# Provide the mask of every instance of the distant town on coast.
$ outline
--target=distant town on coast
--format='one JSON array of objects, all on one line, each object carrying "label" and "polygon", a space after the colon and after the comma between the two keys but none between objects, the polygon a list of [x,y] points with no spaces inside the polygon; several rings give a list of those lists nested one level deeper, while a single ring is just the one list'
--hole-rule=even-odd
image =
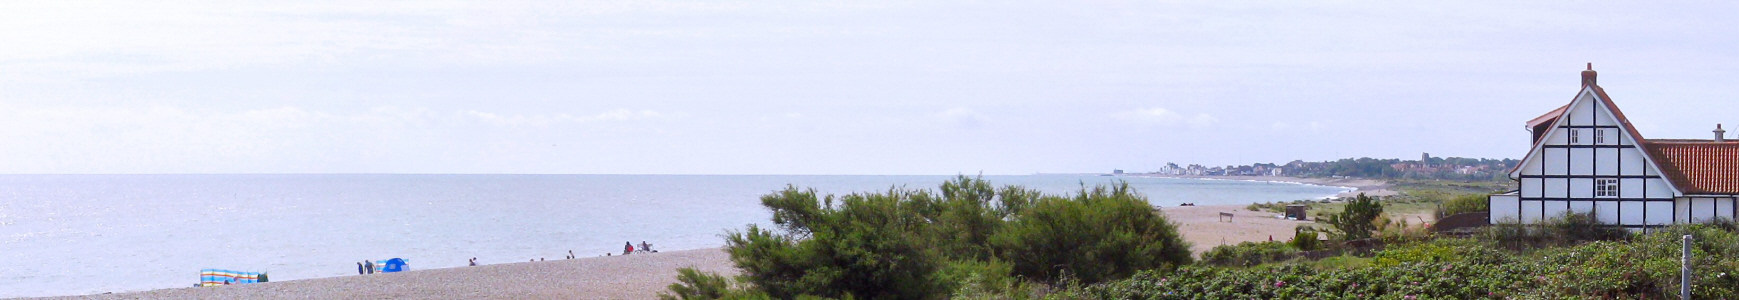
[{"label": "distant town on coast", "polygon": [[1207,166],[1196,164],[1180,165],[1176,163],[1169,163],[1157,170],[1148,171],[1114,170],[1112,174],[1139,173],[1144,174],[1178,176],[1279,176],[1302,177],[1342,177],[1376,179],[1431,179],[1454,180],[1504,180],[1504,173],[1518,165],[1520,160],[1508,158],[1496,159],[1489,158],[1433,157],[1424,152],[1418,160],[1362,158],[1347,158],[1331,161],[1310,162],[1295,160],[1284,164],[1260,163],[1245,165]]}]

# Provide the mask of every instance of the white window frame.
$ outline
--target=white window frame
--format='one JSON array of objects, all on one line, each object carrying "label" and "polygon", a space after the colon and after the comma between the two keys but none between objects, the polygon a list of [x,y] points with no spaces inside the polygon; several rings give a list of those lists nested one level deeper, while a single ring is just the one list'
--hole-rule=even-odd
[{"label": "white window frame", "polygon": [[1604,129],[1594,129],[1594,143],[1598,145],[1604,145],[1605,143]]},{"label": "white window frame", "polygon": [[1594,186],[1595,191],[1594,192],[1595,197],[1600,198],[1615,198],[1619,196],[1619,184],[1620,180],[1616,178],[1596,178]]},{"label": "white window frame", "polygon": [[1572,129],[1568,129],[1568,136],[1567,141],[1571,144],[1575,144],[1579,143],[1579,130],[1574,128],[1570,128]]}]

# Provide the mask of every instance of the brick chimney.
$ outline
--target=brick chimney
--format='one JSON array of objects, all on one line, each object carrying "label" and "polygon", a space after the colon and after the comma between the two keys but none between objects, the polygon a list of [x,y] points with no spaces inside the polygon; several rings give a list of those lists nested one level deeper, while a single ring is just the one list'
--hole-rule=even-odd
[{"label": "brick chimney", "polygon": [[1596,71],[1592,70],[1592,66],[1591,62],[1587,64],[1587,69],[1581,73],[1582,77],[1582,86],[1591,86],[1596,85],[1596,79],[1597,75]]},{"label": "brick chimney", "polygon": [[1721,124],[1717,124],[1717,128],[1713,131],[1715,135],[1714,141],[1717,142],[1723,142],[1725,141],[1724,136],[1725,130],[1721,129]]}]

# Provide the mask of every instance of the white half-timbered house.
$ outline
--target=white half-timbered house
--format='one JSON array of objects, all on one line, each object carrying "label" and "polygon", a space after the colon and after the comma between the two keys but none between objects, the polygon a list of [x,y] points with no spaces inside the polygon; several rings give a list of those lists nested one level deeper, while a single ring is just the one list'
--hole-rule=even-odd
[{"label": "white half-timbered house", "polygon": [[1735,199],[1739,194],[1739,141],[1726,141],[1718,124],[1714,140],[1647,139],[1640,135],[1603,89],[1596,84],[1597,73],[1590,68],[1583,72],[1581,90],[1569,103],[1528,122],[1532,135],[1531,150],[1508,177],[1519,182],[1519,190],[1490,196],[1490,221],[1533,223],[1571,213],[1592,213],[1600,222],[1637,230],[1679,223],[1703,222],[1720,218],[1734,218],[1736,211]]}]

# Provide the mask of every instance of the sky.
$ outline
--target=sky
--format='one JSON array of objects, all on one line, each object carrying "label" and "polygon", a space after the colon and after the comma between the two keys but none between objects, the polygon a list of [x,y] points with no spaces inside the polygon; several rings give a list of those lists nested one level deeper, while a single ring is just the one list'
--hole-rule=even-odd
[{"label": "sky", "polygon": [[954,1],[561,1],[557,2],[345,1],[0,1],[0,173],[434,173],[681,174],[1014,174],[1153,170],[1168,163],[1216,165],[1329,160],[1346,157],[1417,158],[1423,151],[1435,156],[1518,158],[1528,150],[1525,121],[1568,102],[1578,91],[1581,72],[1591,61],[1603,86],[1646,138],[1709,138],[1716,123],[1739,124],[1739,21],[1736,2],[1659,2],[1165,1],[962,2]]}]

